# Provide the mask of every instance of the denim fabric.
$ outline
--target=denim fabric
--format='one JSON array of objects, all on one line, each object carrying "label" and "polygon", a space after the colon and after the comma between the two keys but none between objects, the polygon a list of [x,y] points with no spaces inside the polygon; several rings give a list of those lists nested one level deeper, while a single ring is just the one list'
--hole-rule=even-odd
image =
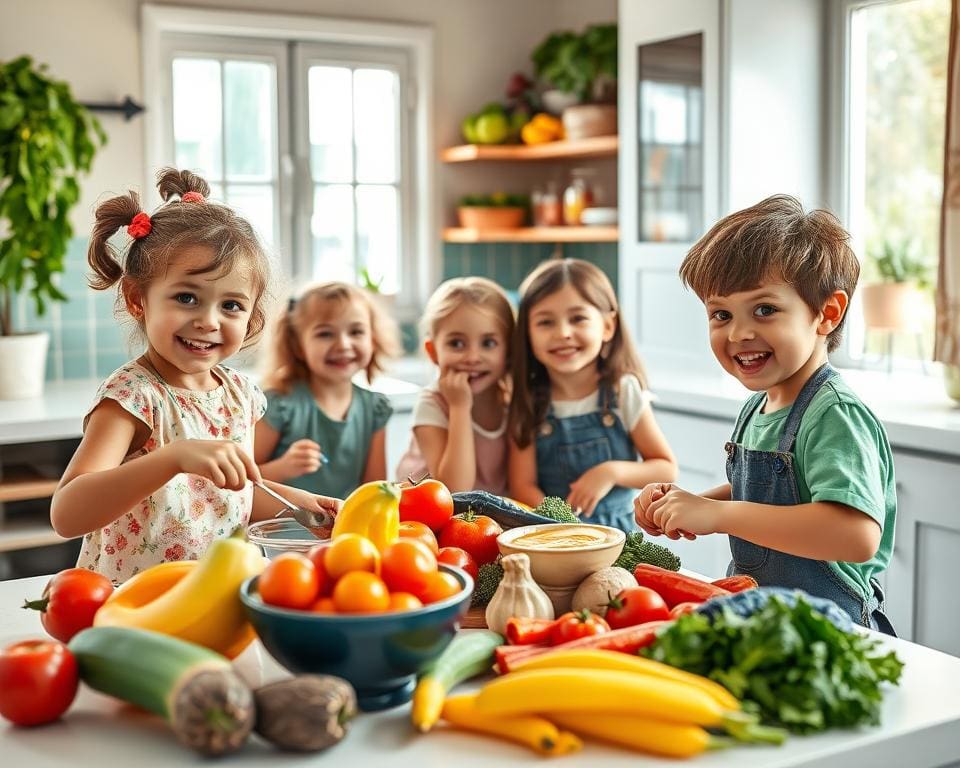
[{"label": "denim fabric", "polygon": [[[607,387],[600,391],[600,408],[593,413],[563,418],[556,417],[551,406],[536,438],[538,485],[545,495],[568,498],[571,483],[580,477],[584,472],[600,463],[613,460],[636,461],[639,457],[628,431],[613,410],[616,406],[616,394]],[[591,518],[582,518],[587,522],[615,527],[628,532],[637,530],[632,507],[636,489],[616,486],[600,501]]]},{"label": "denim fabric", "polygon": [[[764,401],[765,392],[754,394],[743,409],[735,427],[732,439],[724,445],[727,453],[726,470],[733,500],[783,506],[799,504],[792,449],[801,420],[813,397],[823,384],[837,373],[825,363],[805,384],[793,405],[787,418],[777,451],[770,452],[747,449],[740,443],[746,424]],[[747,574],[756,579],[759,584],[803,589],[808,593],[833,600],[859,624],[895,636],[892,625],[883,613],[883,594],[878,583],[873,579],[874,594],[866,600],[824,562],[785,553],[730,536],[732,558],[727,575]]]}]

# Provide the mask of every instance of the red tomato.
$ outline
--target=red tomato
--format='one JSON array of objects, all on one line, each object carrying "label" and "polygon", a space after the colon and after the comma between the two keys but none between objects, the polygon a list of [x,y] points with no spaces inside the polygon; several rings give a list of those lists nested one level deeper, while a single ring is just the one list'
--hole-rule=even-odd
[{"label": "red tomato", "polygon": [[454,507],[451,493],[443,483],[434,479],[427,479],[415,485],[403,488],[400,501],[399,512],[401,522],[410,521],[422,522],[434,531],[440,531],[452,516]]},{"label": "red tomato", "polygon": [[383,550],[381,573],[384,581],[391,592],[409,592],[419,597],[427,585],[431,577],[437,570],[437,559],[433,552],[424,544],[418,540],[399,538]]},{"label": "red tomato", "polygon": [[550,631],[550,642],[554,645],[589,636],[600,634],[609,631],[610,627],[603,618],[586,610],[565,613],[555,622]]},{"label": "red tomato", "polygon": [[671,615],[670,610],[663,598],[655,591],[647,587],[639,586],[627,588],[618,593],[610,602],[606,614],[606,619],[612,629],[641,624],[651,621],[669,619]]},{"label": "red tomato", "polygon": [[270,562],[259,577],[258,589],[263,602],[275,606],[296,609],[308,609],[319,597],[319,580],[316,569],[310,559],[298,552],[284,552]]},{"label": "red tomato", "polygon": [[458,594],[462,589],[461,585],[457,578],[450,574],[442,571],[438,571],[431,575],[427,587],[419,596],[424,604],[434,603],[452,596]]},{"label": "red tomato", "polygon": [[84,568],[69,568],[55,575],[47,584],[40,600],[26,601],[23,607],[41,611],[41,621],[45,630],[53,637],[62,642],[67,642],[78,632],[92,626],[95,613],[113,592],[113,584],[106,576]]},{"label": "red tomato", "polygon": [[67,710],[75,697],[79,680],[78,666],[75,658],[66,646],[59,642],[48,640],[29,640],[12,644],[0,652],[0,715],[17,725],[28,726],[39,725],[56,720]]},{"label": "red tomato", "polygon": [[318,594],[321,596],[328,596],[331,594],[334,582],[333,577],[328,572],[325,565],[325,558],[326,550],[330,548],[331,544],[328,542],[322,544],[318,544],[314,546],[306,553],[307,557],[313,564],[317,574],[318,580]]},{"label": "red tomato", "polygon": [[458,547],[444,547],[440,549],[437,558],[438,562],[458,567],[464,570],[475,580],[478,578],[478,565],[468,552]]},{"label": "red tomato", "polygon": [[700,603],[694,602],[683,602],[675,605],[670,609],[670,618],[677,618],[688,613],[694,612],[700,605]]},{"label": "red tomato", "polygon": [[438,545],[436,536],[433,532],[426,524],[411,520],[409,521],[401,522],[399,528],[399,536],[402,538],[407,538],[420,541],[426,545],[436,555],[438,551]]},{"label": "red tomato", "polygon": [[497,538],[503,530],[492,518],[468,512],[451,518],[441,531],[438,541],[441,547],[457,547],[466,551],[479,566],[494,561],[499,553]]}]

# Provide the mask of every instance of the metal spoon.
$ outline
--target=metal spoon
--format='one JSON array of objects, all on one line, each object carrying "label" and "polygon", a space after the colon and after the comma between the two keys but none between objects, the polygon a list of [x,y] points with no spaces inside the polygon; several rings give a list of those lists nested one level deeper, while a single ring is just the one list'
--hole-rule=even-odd
[{"label": "metal spoon", "polygon": [[261,482],[253,481],[254,485],[281,503],[284,507],[274,517],[290,516],[319,539],[330,539],[333,523],[333,517],[324,511],[317,512],[296,506]]}]

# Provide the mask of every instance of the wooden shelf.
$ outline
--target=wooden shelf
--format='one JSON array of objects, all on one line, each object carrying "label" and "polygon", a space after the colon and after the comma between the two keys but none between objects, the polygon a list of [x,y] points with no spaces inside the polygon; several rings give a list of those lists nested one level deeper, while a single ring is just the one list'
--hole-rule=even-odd
[{"label": "wooden shelf", "polygon": [[5,469],[3,475],[0,479],[0,503],[51,497],[60,480],[46,478],[32,470],[24,467],[13,466]]},{"label": "wooden shelf", "polygon": [[48,522],[36,522],[30,521],[16,522],[8,520],[3,523],[0,533],[0,552],[15,551],[29,548],[62,543],[69,540],[61,537],[55,533]]},{"label": "wooden shelf", "polygon": [[534,161],[564,159],[616,157],[619,147],[619,138],[615,135],[573,140],[564,140],[535,145],[478,145],[474,144],[451,147],[442,150],[440,156],[442,161],[448,163],[483,161]]},{"label": "wooden shelf", "polygon": [[453,243],[510,242],[533,243],[618,242],[619,230],[617,226],[562,226],[560,227],[526,227],[510,229],[478,229],[454,227],[443,229],[443,241]]}]

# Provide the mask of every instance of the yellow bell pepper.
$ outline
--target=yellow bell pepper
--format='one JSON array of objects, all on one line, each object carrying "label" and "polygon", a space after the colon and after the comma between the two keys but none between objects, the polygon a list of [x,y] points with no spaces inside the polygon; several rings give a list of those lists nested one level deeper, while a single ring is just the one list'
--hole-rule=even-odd
[{"label": "yellow bell pepper", "polygon": [[335,519],[332,534],[333,539],[344,533],[356,533],[370,539],[380,552],[399,537],[399,513],[400,487],[394,483],[383,481],[373,481],[361,485],[347,497]]}]

